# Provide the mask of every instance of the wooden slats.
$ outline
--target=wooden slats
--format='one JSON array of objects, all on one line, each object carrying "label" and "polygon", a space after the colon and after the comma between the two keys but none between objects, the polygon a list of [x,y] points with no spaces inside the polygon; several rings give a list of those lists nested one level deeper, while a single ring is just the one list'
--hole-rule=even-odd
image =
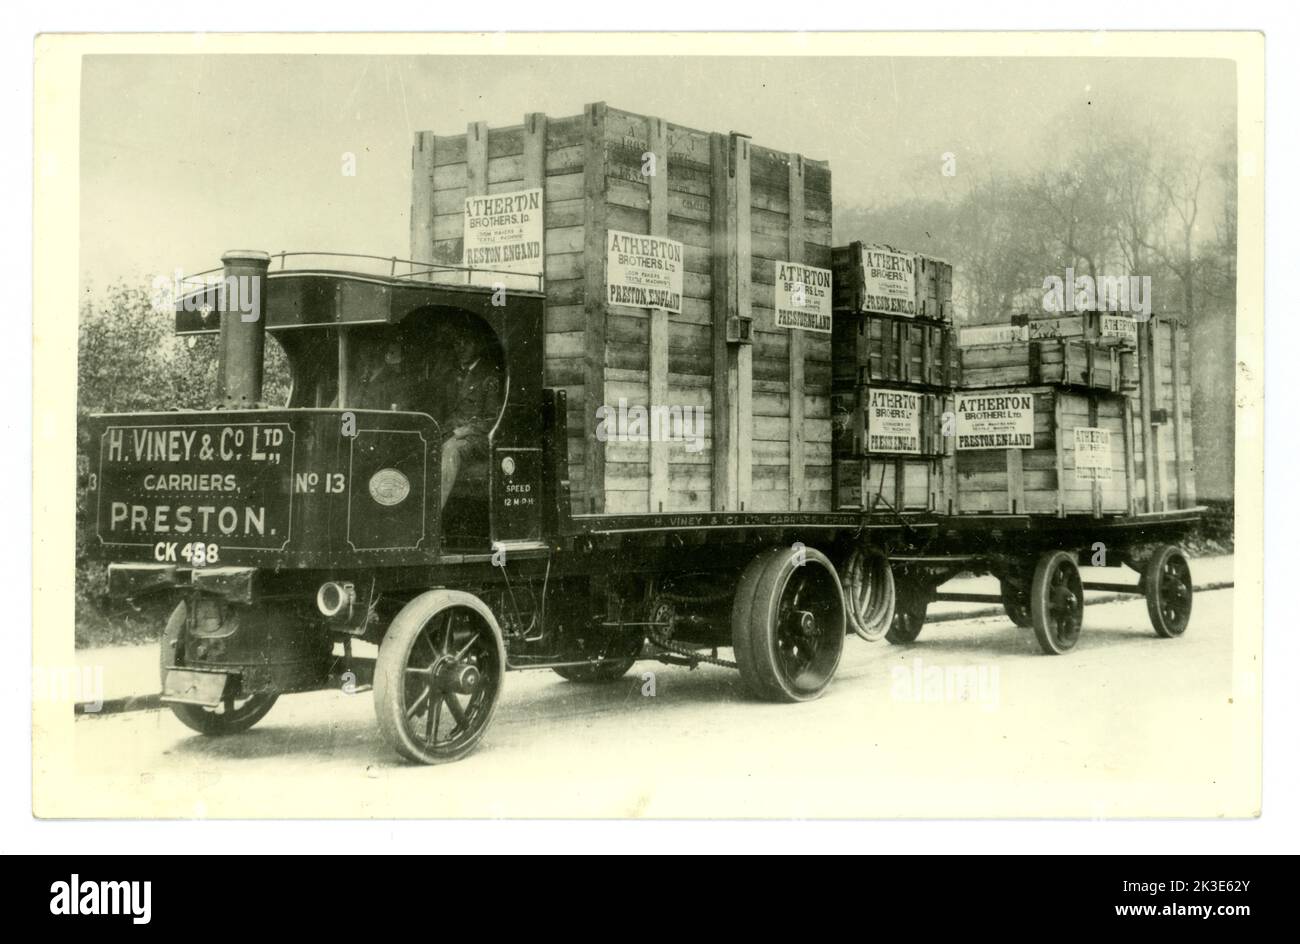
[{"label": "wooden slats", "polygon": [[713,324],[713,469],[712,492],[714,510],[725,510],[735,507],[734,466],[730,460],[733,436],[730,418],[733,412],[733,400],[730,383],[732,352],[727,342],[727,323],[732,267],[727,263],[730,247],[728,236],[728,184],[730,172],[730,142],[725,134],[715,133],[710,136],[711,161],[713,169],[711,199],[713,248],[711,277]]},{"label": "wooden slats", "polygon": [[[668,234],[669,202],[668,198],[669,158],[665,123],[660,118],[648,118],[648,152],[654,156],[654,172],[648,181],[650,197],[649,214],[649,235],[664,236]],[[653,309],[649,316],[649,402],[652,408],[668,402],[669,371],[669,312],[664,309]],[[668,443],[661,439],[650,442],[649,483],[649,511],[665,511],[669,501],[670,477]]]},{"label": "wooden slats", "polygon": [[[585,337],[584,374],[585,422],[594,423],[597,412],[603,405],[604,391],[606,312],[605,294],[607,257],[606,253],[605,136],[606,107],[603,102],[586,106],[584,138],[585,257],[582,261],[585,274],[584,329]],[[605,451],[592,436],[585,441],[583,452],[586,487],[585,511],[597,513],[605,510],[604,467]]]},{"label": "wooden slats", "polygon": [[[804,361],[804,331],[794,330],[789,332],[789,440],[788,495],[790,511],[802,508],[805,476],[804,437],[805,380]],[[787,260],[803,264],[805,256],[805,177],[802,156],[793,153],[789,155],[788,186],[788,239]]]},{"label": "wooden slats", "polygon": [[[567,391],[570,493],[575,512],[718,510],[827,510],[831,507],[830,340],[773,327],[773,262],[787,260],[829,267],[831,207],[829,170],[824,163],[751,145],[746,135],[713,135],[600,105],[589,105],[580,116],[553,118],[530,112],[519,125],[493,129],[475,121],[460,135],[417,134],[412,152],[412,255],[458,264],[462,256],[466,197],[541,187],[544,192],[543,268],[547,301],[543,382]],[[668,237],[683,244],[683,300],[680,314],[606,304],[606,235],[609,229]],[[616,406],[620,395],[650,410],[663,405],[700,412],[702,449],[687,452],[680,441],[597,442],[593,435],[599,406]],[[728,341],[728,319],[753,319],[753,343]],[[646,153],[655,154],[655,175],[642,172]]]}]

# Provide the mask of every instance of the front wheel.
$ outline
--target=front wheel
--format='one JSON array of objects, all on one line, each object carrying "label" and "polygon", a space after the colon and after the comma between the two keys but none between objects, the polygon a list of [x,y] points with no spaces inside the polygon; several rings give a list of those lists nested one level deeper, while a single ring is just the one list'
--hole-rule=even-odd
[{"label": "front wheel", "polygon": [[506,659],[501,631],[489,608],[478,597],[462,591],[437,590],[424,593],[406,604],[390,624],[381,644],[374,677],[374,699],[378,723],[385,738],[401,756],[426,765],[458,760],[476,748],[492,719],[501,691]]},{"label": "front wheel", "polygon": [[1005,612],[1015,625],[1024,628],[1030,628],[1033,624],[1029,593],[1023,585],[1014,583],[1007,579],[1001,579],[1000,584],[1000,591]]},{"label": "front wheel", "polygon": [[1033,631],[1041,649],[1045,654],[1058,655],[1072,650],[1079,640],[1083,620],[1084,596],[1080,573],[1072,555],[1063,551],[1046,552],[1038,560],[1031,583],[1030,598]]},{"label": "front wheel", "polygon": [[906,579],[899,579],[896,584],[896,606],[891,624],[885,637],[889,643],[896,645],[909,645],[915,642],[923,628],[928,608],[928,597],[923,587],[914,580]]},{"label": "front wheel", "polygon": [[733,645],[742,681],[753,695],[769,701],[796,702],[816,699],[830,683],[842,655],[846,630],[846,606],[842,587],[834,565],[819,551],[801,546],[774,548],[759,555],[747,566],[740,580],[732,608]]},{"label": "front wheel", "polygon": [[[211,737],[240,733],[249,729],[269,713],[278,698],[277,693],[227,697],[219,706],[212,708],[199,705],[174,703],[169,706],[175,717],[192,730]],[[160,681],[165,685],[168,668],[176,664],[177,655],[181,648],[187,613],[187,603],[181,602],[173,611],[166,625],[160,645]]]}]

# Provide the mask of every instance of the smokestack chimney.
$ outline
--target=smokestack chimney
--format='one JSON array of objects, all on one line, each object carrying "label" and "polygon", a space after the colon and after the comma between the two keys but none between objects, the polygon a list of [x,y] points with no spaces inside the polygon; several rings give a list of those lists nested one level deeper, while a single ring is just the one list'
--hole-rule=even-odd
[{"label": "smokestack chimney", "polygon": [[220,303],[219,406],[225,409],[244,409],[258,407],[262,394],[265,327],[264,303],[270,256],[265,252],[253,250],[236,250],[223,254],[223,283],[218,295]]}]

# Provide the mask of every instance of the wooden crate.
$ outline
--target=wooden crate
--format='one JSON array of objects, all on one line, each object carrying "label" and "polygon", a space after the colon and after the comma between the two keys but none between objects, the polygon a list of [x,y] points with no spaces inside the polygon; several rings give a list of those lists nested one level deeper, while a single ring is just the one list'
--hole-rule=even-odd
[{"label": "wooden crate", "polygon": [[837,311],[868,312],[949,322],[953,319],[952,294],[952,266],[945,261],[884,245],[855,242],[847,246],[835,247],[831,256],[834,279],[833,299]]},{"label": "wooden crate", "polygon": [[832,342],[833,378],[837,385],[854,385],[885,382],[941,388],[956,386],[959,370],[958,352],[951,326],[906,318],[850,312],[838,312],[835,317]]},{"label": "wooden crate", "polygon": [[886,515],[892,512],[941,512],[950,505],[950,482],[945,460],[938,458],[917,458],[897,456],[874,456],[866,458],[840,458],[835,460],[835,510],[866,510],[874,514]]},{"label": "wooden crate", "polygon": [[962,388],[992,388],[1025,384],[1056,384],[1118,392],[1128,389],[1134,381],[1134,358],[1112,346],[1102,346],[1088,341],[1064,339],[1045,339],[1025,342],[1018,341],[984,344],[962,348],[960,354]]},{"label": "wooden crate", "polygon": [[[950,460],[954,481],[952,514],[993,513],[1064,515],[1122,515],[1138,510],[1132,400],[1123,394],[1040,385],[971,391],[959,389],[955,398],[956,424],[954,450]],[[1000,442],[1019,443],[1004,448]]]},{"label": "wooden crate", "polygon": [[[417,133],[413,153],[412,258],[452,264],[463,263],[467,198],[542,189],[542,252],[546,291],[545,384],[567,390],[570,493],[575,514],[707,510],[825,510],[831,508],[831,335],[776,325],[776,266],[789,262],[830,270],[831,178],[827,163],[754,145],[745,135],[704,132],[595,103],[576,116],[555,118],[529,113],[521,125],[492,129],[474,122],[464,134]],[[682,279],[680,311],[610,302],[608,253],[611,232],[660,237],[679,242]],[[680,443],[636,438],[602,441],[594,435],[600,407],[617,408],[621,400],[648,408],[694,408],[708,423],[702,450],[690,452]]]},{"label": "wooden crate", "polygon": [[[951,409],[951,398],[945,393],[926,392],[876,386],[861,385],[832,393],[833,455],[837,458],[861,458],[878,455],[896,454],[935,457],[946,454],[951,437],[944,435],[944,414]],[[882,411],[894,412],[893,418],[873,423],[873,417],[882,416]]]},{"label": "wooden crate", "polygon": [[[1142,327],[1139,342],[1143,372],[1134,395],[1136,488],[1139,511],[1161,511],[1193,507],[1196,503],[1194,448],[1190,372],[1190,333],[1182,322],[1176,319],[1156,318]],[[1153,457],[1148,470],[1148,443]]]},{"label": "wooden crate", "polygon": [[1118,348],[1122,350],[1137,350],[1137,322],[1133,317],[1123,313],[1095,312],[1070,313],[1057,315],[1039,312],[1031,314],[1012,315],[1009,319],[992,323],[967,325],[959,330],[959,343],[962,348],[1004,343],[1057,339],[1068,339],[1090,341],[1102,346]]}]

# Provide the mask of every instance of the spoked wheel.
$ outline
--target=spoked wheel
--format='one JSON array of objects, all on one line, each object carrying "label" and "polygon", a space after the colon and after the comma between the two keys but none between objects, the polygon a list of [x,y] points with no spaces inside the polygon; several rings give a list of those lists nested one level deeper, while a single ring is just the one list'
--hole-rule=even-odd
[{"label": "spoked wheel", "polygon": [[1182,552],[1175,546],[1163,544],[1148,561],[1142,577],[1150,619],[1157,635],[1163,638],[1173,638],[1183,634],[1189,622],[1193,599],[1193,584],[1188,563]]},{"label": "spoked wheel", "polygon": [[1043,554],[1036,565],[1030,591],[1032,626],[1037,640],[1043,652],[1050,655],[1062,654],[1074,648],[1079,638],[1082,627],[1084,598],[1081,576],[1073,557],[1063,550]]},{"label": "spoked wheel", "polygon": [[887,555],[879,551],[856,548],[843,566],[842,581],[846,598],[849,627],[860,637],[869,642],[877,641],[885,636],[893,621],[896,603],[896,589],[891,566]]},{"label": "spoked wheel", "polygon": [[928,600],[923,588],[914,581],[899,579],[896,584],[896,607],[890,627],[885,637],[893,645],[909,645],[917,640],[924,624],[928,607]]},{"label": "spoked wheel", "polygon": [[1022,585],[1018,585],[1006,579],[1001,579],[1000,583],[1001,597],[1006,614],[1018,627],[1030,628],[1033,624],[1030,597],[1029,591]]},{"label": "spoked wheel", "polygon": [[459,759],[474,749],[488,728],[500,694],[506,661],[500,628],[486,604],[470,593],[438,589],[415,598],[399,612],[382,641],[375,671],[374,694],[378,723],[386,739],[404,758],[432,765]]},{"label": "spoked wheel", "polygon": [[811,548],[784,547],[772,549],[752,560],[741,577],[732,608],[733,643],[742,681],[751,693],[766,700],[790,702],[805,701],[818,697],[831,681],[841,658],[846,630],[846,605],[837,571],[823,553]]},{"label": "spoked wheel", "polygon": [[[172,703],[168,706],[179,720],[190,729],[207,736],[221,736],[247,731],[265,716],[276,702],[278,694],[258,694],[229,696],[215,709],[200,705]],[[160,645],[160,677],[164,685],[169,667],[177,664],[177,653],[181,649],[188,605],[183,602],[175,608],[166,625]]]}]

